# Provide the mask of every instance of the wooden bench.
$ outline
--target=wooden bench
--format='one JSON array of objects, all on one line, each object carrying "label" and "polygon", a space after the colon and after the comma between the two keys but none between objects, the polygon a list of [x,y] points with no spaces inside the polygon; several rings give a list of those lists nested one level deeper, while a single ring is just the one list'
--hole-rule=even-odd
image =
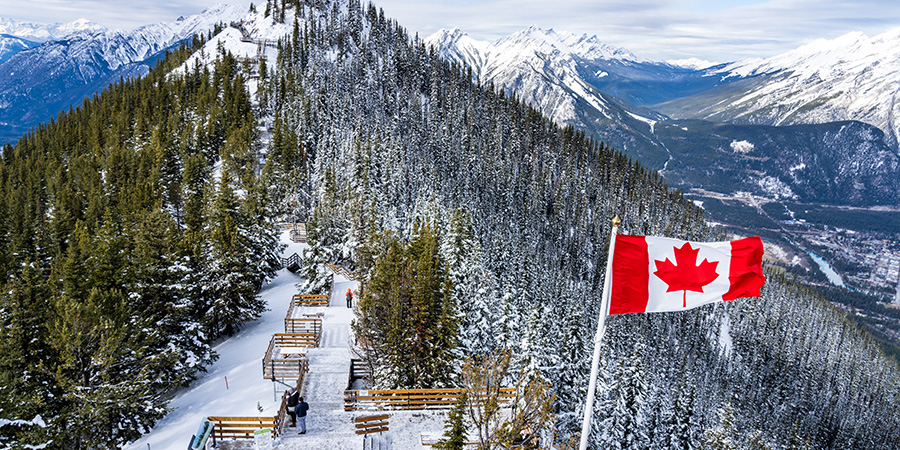
[{"label": "wooden bench", "polygon": [[[450,409],[456,404],[461,393],[466,391],[461,388],[451,388],[447,389],[413,389],[391,390],[346,390],[344,396],[344,411],[367,410],[411,410],[434,409]],[[510,407],[515,397],[515,388],[500,388],[498,395],[498,401],[502,407]],[[483,393],[468,393],[469,402],[475,403],[484,401],[487,396]]]},{"label": "wooden bench", "polygon": [[360,416],[353,419],[355,426],[355,433],[358,435],[365,435],[373,433],[379,433],[389,431],[388,414],[377,414],[379,415]]}]

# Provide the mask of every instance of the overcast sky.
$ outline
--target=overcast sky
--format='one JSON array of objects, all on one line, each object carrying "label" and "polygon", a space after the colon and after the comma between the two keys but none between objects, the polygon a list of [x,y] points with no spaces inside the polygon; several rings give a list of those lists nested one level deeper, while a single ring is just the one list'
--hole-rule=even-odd
[{"label": "overcast sky", "polygon": [[[562,31],[595,34],[608,44],[625,48],[644,59],[661,60],[695,57],[719,63],[747,57],[764,57],[773,56],[819,38],[832,39],[851,31],[861,31],[872,36],[900,26],[900,1],[896,0],[592,0],[377,0],[375,4],[413,33],[426,37],[439,29],[459,27],[475,39],[493,40],[532,25]],[[173,20],[181,15],[196,14],[217,1],[211,0],[0,0],[0,17],[42,23],[65,22],[84,17],[112,28],[131,29],[143,24]],[[249,5],[249,1],[233,0],[224,2]],[[265,0],[256,0],[257,5],[264,4]]]}]

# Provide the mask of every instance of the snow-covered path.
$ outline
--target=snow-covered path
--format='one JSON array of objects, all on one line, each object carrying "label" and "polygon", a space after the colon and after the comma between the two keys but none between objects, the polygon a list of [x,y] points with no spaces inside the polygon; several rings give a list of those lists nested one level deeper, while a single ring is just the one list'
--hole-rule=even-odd
[{"label": "snow-covered path", "polygon": [[[181,450],[187,447],[203,418],[210,416],[275,416],[286,385],[264,380],[261,362],[272,334],[284,332],[284,318],[301,277],[282,269],[260,293],[269,307],[256,322],[248,324],[234,337],[214,347],[220,358],[187,389],[178,392],[170,404],[173,411],[160,421],[152,431],[124,448],[128,450]],[[358,283],[336,274],[328,307],[303,307],[296,310],[293,317],[323,312],[323,333],[320,346],[306,351],[310,363],[302,394],[310,405],[306,435],[299,435],[297,428],[287,428],[286,434],[277,441],[277,449],[354,450],[362,447],[363,437],[355,435],[352,418],[373,412],[352,413],[343,410],[343,394],[349,382],[351,325],[354,315],[353,310],[346,307],[345,294],[348,288],[357,293]],[[394,450],[421,449],[420,432],[441,433],[446,416],[444,411],[389,411]],[[291,243],[286,231],[281,240],[289,244],[283,256],[304,252],[306,245]],[[219,447],[231,449],[256,448],[250,441],[237,441]]]},{"label": "snow-covered path", "polygon": [[354,434],[351,419],[351,414],[343,410],[343,394],[348,385],[351,354],[349,346],[350,334],[350,324],[354,316],[353,311],[346,307],[345,295],[347,288],[357,291],[358,283],[347,280],[341,276],[335,276],[334,284],[327,308],[300,308],[296,316],[306,313],[323,312],[323,333],[320,347],[308,350],[309,368],[302,393],[310,408],[307,420],[307,433],[300,437],[299,430],[288,428],[286,435],[282,438],[280,448],[359,449],[361,439]]}]

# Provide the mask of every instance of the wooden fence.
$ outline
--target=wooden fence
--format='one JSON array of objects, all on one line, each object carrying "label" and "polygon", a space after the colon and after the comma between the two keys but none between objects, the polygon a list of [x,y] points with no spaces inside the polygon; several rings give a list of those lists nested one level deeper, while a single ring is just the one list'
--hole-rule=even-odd
[{"label": "wooden fence", "polygon": [[307,232],[306,223],[299,222],[295,223],[291,222],[281,222],[275,224],[276,228],[283,231],[290,230],[290,238],[295,242],[307,242]]},{"label": "wooden fence", "polygon": [[351,272],[343,266],[337,265],[330,262],[326,262],[325,264],[327,268],[331,270],[334,274],[338,274],[342,275],[348,279],[354,281],[358,281],[358,277],[355,272]]},{"label": "wooden fence", "polygon": [[362,359],[351,358],[351,363],[348,383],[347,388],[348,391],[352,390],[352,386],[355,381],[360,379],[367,380],[371,379],[369,368]]},{"label": "wooden fence", "polygon": [[325,307],[329,306],[329,296],[326,294],[295,294],[292,298],[291,305],[289,306],[288,315],[292,316],[295,309],[299,307]]},{"label": "wooden fence", "polygon": [[322,317],[311,317],[307,316],[302,318],[286,317],[285,320],[285,333],[311,333],[317,335],[321,340],[322,328]]},{"label": "wooden fence", "polygon": [[[281,436],[288,422],[287,407],[287,394],[282,396],[282,400],[278,411],[274,417],[241,417],[211,416],[207,418],[214,424],[213,431],[211,435],[214,443],[218,440],[225,439],[253,439],[255,431],[266,428],[272,429],[275,436]],[[301,377],[297,379],[295,388],[301,392],[306,371],[303,371]]]},{"label": "wooden fence", "polygon": [[290,232],[290,237],[292,241],[297,242],[307,242],[307,231],[305,223],[296,223],[294,228]]},{"label": "wooden fence", "polygon": [[279,425],[277,417],[237,417],[209,416],[209,420],[213,422],[214,428],[211,436],[214,441],[226,439],[253,439],[255,431],[266,428],[270,428],[276,436],[279,435]]},{"label": "wooden fence", "polygon": [[265,355],[262,361],[263,375],[265,379],[277,380],[294,379],[302,378],[308,369],[308,361],[305,357],[306,349],[319,346],[320,334],[308,333],[275,333],[271,339]]},{"label": "wooden fence", "polygon": [[389,414],[380,414],[378,415],[360,416],[353,419],[355,426],[355,433],[358,435],[366,435],[374,433],[379,433],[389,431]]},{"label": "wooden fence", "polygon": [[301,268],[301,258],[297,253],[293,253],[292,255],[286,258],[281,258],[283,268],[285,268],[292,272],[295,272]]},{"label": "wooden fence", "polygon": [[[394,390],[370,390],[366,391],[346,390],[344,396],[344,411],[369,410],[409,410],[432,409],[450,409],[457,403],[460,394],[466,390],[458,387],[448,389],[416,389]],[[500,388],[498,399],[502,407],[510,407],[515,397],[515,388]],[[484,393],[473,395],[470,392],[469,397],[470,402],[485,398]]]}]

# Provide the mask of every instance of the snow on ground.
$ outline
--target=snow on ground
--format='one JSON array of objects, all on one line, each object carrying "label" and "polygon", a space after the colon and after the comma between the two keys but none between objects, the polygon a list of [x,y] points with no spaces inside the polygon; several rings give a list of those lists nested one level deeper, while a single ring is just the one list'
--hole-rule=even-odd
[{"label": "snow on ground", "polygon": [[[214,348],[220,358],[187,389],[177,393],[169,406],[174,410],[161,420],[152,431],[125,448],[132,450],[182,449],[187,447],[191,437],[197,430],[203,418],[210,416],[274,416],[279,406],[283,386],[275,385],[280,390],[275,394],[272,382],[263,379],[261,362],[272,335],[284,331],[284,318],[293,294],[297,293],[296,283],[300,282],[300,278],[292,273],[282,269],[275,278],[259,294],[266,300],[269,309],[255,322],[247,324],[237,335],[221,343]],[[264,409],[261,413],[257,405]]]},{"label": "snow on ground", "polygon": [[[238,334],[214,347],[220,358],[190,387],[177,393],[170,406],[173,410],[148,434],[125,448],[129,450],[180,450],[186,448],[203,419],[208,416],[275,416],[286,386],[263,379],[261,362],[272,334],[284,332],[284,318],[301,277],[282,269],[260,294],[266,301],[269,309],[256,322],[246,325]],[[318,312],[324,313],[322,339],[319,348],[308,349],[307,356],[311,364],[301,393],[310,406],[306,435],[298,435],[298,428],[286,428],[287,433],[277,441],[277,448],[287,450],[299,449],[336,450],[361,448],[363,437],[355,435],[351,418],[375,412],[347,412],[343,410],[343,394],[349,380],[351,323],[355,316],[353,310],[346,307],[345,294],[347,289],[358,290],[358,283],[336,275],[328,307],[313,307],[297,308],[295,317]],[[420,433],[441,434],[446,417],[446,411],[390,411],[389,427],[395,450],[422,449]],[[308,246],[291,242],[287,230],[280,239],[288,245],[282,255],[301,254]],[[219,449],[255,449],[251,440],[220,443]]]}]

